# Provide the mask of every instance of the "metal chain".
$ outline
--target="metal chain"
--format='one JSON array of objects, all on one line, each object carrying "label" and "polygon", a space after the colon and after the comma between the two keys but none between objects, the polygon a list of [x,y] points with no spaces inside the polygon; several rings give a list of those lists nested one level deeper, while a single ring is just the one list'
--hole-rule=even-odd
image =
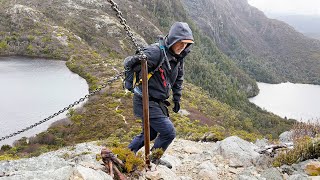
[{"label": "metal chain", "polygon": [[113,10],[117,13],[116,15],[120,20],[120,22],[123,26],[127,34],[130,38],[134,45],[137,49],[140,54],[142,52],[142,48],[141,47],[137,42],[137,41],[134,36],[132,32],[131,33],[131,28],[125,23],[127,22],[125,18],[123,18],[123,14],[119,9],[117,4],[112,0],[106,0],[113,6],[111,6]]},{"label": "metal chain", "polygon": [[17,135],[24,132],[29,130],[43,123],[48,121],[53,118],[61,114],[70,109],[94,95],[99,92],[104,88],[118,79],[123,75],[123,72],[121,72],[107,81],[107,83],[102,85],[98,88],[92,91],[88,94],[66,107],[59,111],[42,120],[32,125],[21,130],[6,136],[0,138],[0,141],[2,141],[9,138]]},{"label": "metal chain", "polygon": [[[4,140],[22,133],[31,129],[41,124],[50,120],[51,119],[72,108],[100,91],[104,88],[109,84],[115,81],[121,77],[124,73],[123,71],[115,76],[111,79],[107,81],[107,83],[94,90],[88,94],[66,107],[54,114],[32,125],[21,130],[6,136],[0,138],[0,142]],[[130,38],[134,45],[137,49],[140,55],[141,60],[142,59],[146,59],[146,55],[142,52],[142,47],[138,44],[136,39],[131,31],[131,28],[125,23],[127,22],[125,18],[123,18],[123,14],[119,9],[117,4],[112,0],[107,0],[111,5],[112,9],[117,13],[116,15],[120,20],[120,22],[123,26],[126,32],[126,33]]]}]

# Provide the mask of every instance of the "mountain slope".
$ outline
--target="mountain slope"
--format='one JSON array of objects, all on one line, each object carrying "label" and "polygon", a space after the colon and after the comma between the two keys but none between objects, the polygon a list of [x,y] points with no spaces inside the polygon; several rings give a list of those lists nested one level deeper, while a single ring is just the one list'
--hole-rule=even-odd
[{"label": "mountain slope", "polygon": [[184,5],[189,14],[205,34],[211,37],[222,51],[230,57],[245,71],[258,81],[269,82],[274,83],[286,81],[306,83],[320,84],[320,66],[319,62],[320,58],[320,41],[307,38],[300,33],[296,32],[292,27],[280,21],[268,19],[262,12],[248,4],[246,0],[228,0],[224,1],[214,0],[206,0],[202,1],[190,0],[183,0]]},{"label": "mountain slope", "polygon": [[320,39],[320,25],[317,23],[315,23],[320,21],[320,16],[312,15],[289,15],[273,13],[268,13],[267,16],[273,19],[277,19],[289,24],[290,25],[296,29],[298,31],[309,37],[313,38]]},{"label": "mountain slope", "polygon": [[[206,133],[213,133],[215,141],[228,135],[237,134],[251,140],[262,135],[270,137],[275,137],[290,127],[293,123],[266,112],[249,103],[246,97],[255,95],[258,91],[255,81],[250,77],[216,47],[212,40],[200,31],[192,20],[188,19],[186,12],[180,2],[168,0],[140,1],[139,4],[135,1],[119,0],[118,4],[138,40],[144,45],[155,41],[155,37],[162,32],[168,31],[168,27],[175,21],[180,20],[187,21],[193,29],[196,41],[191,54],[186,60],[186,83],[181,107],[191,113],[186,116],[172,114],[172,119],[179,130],[178,135],[191,139],[198,140]],[[86,79],[92,90],[104,83],[122,69],[122,62],[124,57],[135,52],[130,41],[107,1],[97,0],[64,0],[52,1],[46,0],[41,2],[17,0],[15,2],[7,0],[1,0],[0,15],[0,55],[18,55],[62,59],[67,61],[67,65],[70,69]],[[25,138],[16,143],[21,154],[31,151],[35,155],[49,149],[84,141],[108,138],[112,134],[126,141],[130,140],[134,134],[138,134],[141,121],[135,118],[132,111],[132,94],[123,91],[121,82],[117,81],[109,86],[93,97],[80,109],[69,112],[69,123],[60,123],[32,139],[28,145]]]}]

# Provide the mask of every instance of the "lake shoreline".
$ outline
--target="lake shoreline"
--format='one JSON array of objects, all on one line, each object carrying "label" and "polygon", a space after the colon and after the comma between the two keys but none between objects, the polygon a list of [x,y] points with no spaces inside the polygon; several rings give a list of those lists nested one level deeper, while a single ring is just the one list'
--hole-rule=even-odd
[{"label": "lake shoreline", "polygon": [[[0,91],[0,96],[2,100],[2,106],[0,103],[0,109],[2,109],[0,124],[2,135],[7,136],[37,123],[58,112],[72,103],[89,93],[89,86],[86,80],[70,70],[66,65],[65,61],[53,59],[46,59],[44,62],[43,58],[29,58],[25,56],[0,56],[0,69],[3,68],[0,72],[0,81],[10,87],[11,88],[2,88]],[[4,144],[11,144],[15,141],[23,137],[31,137],[45,131],[56,122],[65,119],[65,114],[63,117],[59,115],[51,122],[47,122],[42,125],[36,127],[16,136],[0,142],[0,146]],[[15,103],[16,99],[20,103]],[[83,104],[84,103],[80,103],[82,108]],[[77,105],[76,108],[81,107]],[[67,113],[67,111],[61,114]]]},{"label": "lake shoreline", "polygon": [[320,114],[316,107],[319,107],[320,97],[320,86],[313,84],[308,84],[285,82],[286,83],[273,84],[258,82],[258,86],[260,90],[259,94],[256,97],[248,98],[250,102],[258,106],[262,109],[275,114],[283,118],[292,119],[299,121],[306,122],[309,120],[314,121],[320,118]]},{"label": "lake shoreline", "polygon": [[57,59],[46,57],[33,56],[27,55],[0,55],[0,58],[13,57],[17,57],[17,58],[21,57],[23,58],[38,59],[50,60],[57,61],[63,61],[67,62],[69,60],[63,59]]}]

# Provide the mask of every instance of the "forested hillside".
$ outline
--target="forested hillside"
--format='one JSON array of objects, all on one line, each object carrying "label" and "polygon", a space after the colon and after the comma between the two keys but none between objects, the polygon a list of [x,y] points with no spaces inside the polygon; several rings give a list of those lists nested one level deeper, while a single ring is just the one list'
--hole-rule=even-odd
[{"label": "forested hillside", "polygon": [[[159,34],[166,34],[172,23],[176,21],[185,21],[189,23],[194,33],[195,41],[191,54],[186,58],[186,81],[183,93],[182,108],[187,110],[191,114],[183,115],[172,114],[172,119],[177,127],[179,137],[198,140],[208,133],[214,134],[212,140],[218,140],[230,135],[238,135],[246,139],[251,140],[261,136],[276,137],[282,132],[290,128],[293,122],[284,119],[262,110],[249,102],[246,98],[258,94],[258,89],[255,81],[217,47],[215,42],[201,30],[197,22],[189,18],[188,10],[184,8],[181,1],[171,0],[143,0],[139,1],[119,0],[118,4],[139,42],[144,45],[153,43]],[[123,58],[135,51],[129,39],[107,1],[97,0],[61,0],[53,1],[45,0],[40,2],[35,0],[23,1],[0,0],[0,56],[17,55],[61,59],[67,61],[67,66],[74,72],[86,79],[92,90],[105,83],[111,77],[123,70],[122,66]],[[132,116],[132,94],[123,92],[121,81],[117,81],[89,100],[81,109],[69,112],[69,122],[57,124],[46,132],[42,133],[29,142],[36,145],[33,150],[37,152],[44,151],[38,144],[45,145],[49,148],[90,140],[103,139],[110,136],[122,139],[129,140],[138,131],[141,121]],[[26,151],[27,145],[23,141],[18,144],[23,147],[16,151]]]},{"label": "forested hillside", "polygon": [[210,37],[220,49],[253,78],[262,82],[276,83],[289,81],[294,82],[320,84],[320,41],[308,38],[296,31],[290,26],[281,21],[273,19],[268,19],[262,12],[255,8],[250,6],[246,0],[227,0],[223,1],[217,0],[205,0],[201,1],[193,0],[182,0],[187,12],[204,34]]}]

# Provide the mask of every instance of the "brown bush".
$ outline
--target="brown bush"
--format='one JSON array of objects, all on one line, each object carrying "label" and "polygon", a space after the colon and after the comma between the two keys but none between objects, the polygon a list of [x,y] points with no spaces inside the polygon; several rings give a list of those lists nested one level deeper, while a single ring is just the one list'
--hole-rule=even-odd
[{"label": "brown bush", "polygon": [[53,134],[45,132],[43,132],[39,134],[35,137],[30,138],[30,144],[40,144],[53,145],[57,142],[54,140],[56,140],[55,136]]},{"label": "brown bush", "polygon": [[293,129],[292,139],[297,140],[295,139],[299,139],[305,136],[308,136],[313,138],[317,136],[320,132],[320,127],[319,120],[317,120],[313,122],[309,121],[305,123],[303,122],[298,122],[294,124]]},{"label": "brown bush", "polygon": [[30,145],[26,148],[23,150],[23,152],[31,154],[31,153],[35,152],[39,149],[40,145],[38,144],[32,144]]}]

